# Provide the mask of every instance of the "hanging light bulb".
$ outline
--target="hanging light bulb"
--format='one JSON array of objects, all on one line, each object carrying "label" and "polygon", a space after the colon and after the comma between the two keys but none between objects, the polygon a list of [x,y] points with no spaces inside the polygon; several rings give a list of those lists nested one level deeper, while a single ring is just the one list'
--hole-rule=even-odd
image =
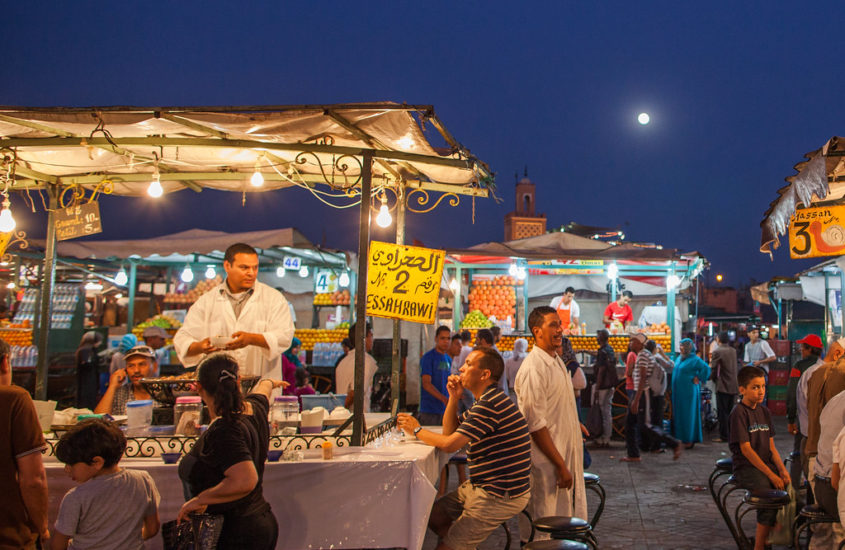
[{"label": "hanging light bulb", "polygon": [[458,291],[460,287],[458,280],[454,278],[449,282],[449,287],[453,294],[457,294]]},{"label": "hanging light bulb", "polygon": [[2,203],[2,211],[0,211],[0,232],[7,233],[12,231],[16,228],[16,223],[12,215],[10,208],[10,203],[8,196],[4,196],[4,199]]},{"label": "hanging light bulb", "polygon": [[674,274],[670,274],[666,279],[666,285],[668,290],[676,289],[680,284],[681,280],[678,276]]},{"label": "hanging light bulb", "polygon": [[216,272],[213,266],[210,266],[206,269],[205,274],[205,278],[208,279],[212,279],[216,276]]},{"label": "hanging light bulb", "polygon": [[190,283],[194,279],[194,275],[189,265],[186,265],[180,276],[181,280],[186,283]]},{"label": "hanging light bulb", "polygon": [[14,289],[16,286],[17,285],[13,282],[9,282],[6,287],[8,289]]},{"label": "hanging light bulb", "polygon": [[276,276],[279,278],[284,278],[286,273],[286,269],[282,266],[280,266],[276,268]]},{"label": "hanging light bulb", "polygon": [[160,182],[160,175],[156,164],[154,171],[152,180],[147,190],[148,195],[153,198],[160,198],[163,194],[163,190],[162,186]]},{"label": "hanging light bulb", "polygon": [[262,187],[264,183],[264,179],[263,175],[260,170],[260,161],[263,156],[263,153],[256,161],[254,168],[254,172],[250,179],[251,185],[254,187]]},{"label": "hanging light bulb", "polygon": [[381,199],[381,204],[378,215],[376,221],[378,226],[384,228],[388,227],[392,222],[392,217],[388,209],[386,196],[382,192]]},{"label": "hanging light bulb", "polygon": [[516,277],[520,280],[525,280],[527,275],[527,272],[525,267],[520,266],[517,270],[517,272]]},{"label": "hanging light bulb", "polygon": [[618,276],[618,267],[616,263],[612,263],[607,266],[607,275],[610,280],[616,280]]},{"label": "hanging light bulb", "polygon": [[128,277],[125,269],[122,265],[121,268],[116,275],[114,280],[117,285],[121,286],[125,286],[128,281]]},{"label": "hanging light bulb", "polygon": [[345,288],[349,287],[350,283],[350,278],[347,272],[345,271],[340,275],[339,280],[339,286]]},{"label": "hanging light bulb", "polygon": [[509,269],[509,275],[513,277],[516,277],[518,272],[518,268],[516,264],[517,263],[511,263]]},{"label": "hanging light bulb", "polygon": [[303,265],[299,271],[299,275],[304,278],[305,277],[307,277],[309,273],[309,270],[307,266],[305,265]]}]

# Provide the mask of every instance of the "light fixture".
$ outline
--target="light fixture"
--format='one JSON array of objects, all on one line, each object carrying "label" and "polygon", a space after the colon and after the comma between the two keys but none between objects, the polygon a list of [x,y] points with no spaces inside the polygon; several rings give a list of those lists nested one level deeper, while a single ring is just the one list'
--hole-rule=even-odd
[{"label": "light fixture", "polygon": [[154,198],[158,198],[162,196],[163,192],[162,186],[160,182],[160,176],[157,164],[156,165],[153,174],[153,178],[147,189],[147,193],[150,197]]},{"label": "light fixture", "polygon": [[208,279],[212,279],[216,276],[216,272],[213,266],[208,266],[208,267],[205,272],[205,278]]},{"label": "light fixture", "polygon": [[279,278],[283,278],[285,277],[286,269],[282,266],[280,266],[276,268],[276,276]]},{"label": "light fixture", "polygon": [[515,277],[517,276],[518,270],[516,263],[511,263],[509,268],[509,272],[510,276]]},{"label": "light fixture", "polygon": [[10,208],[10,201],[8,197],[4,195],[4,199],[2,202],[2,211],[0,211],[0,232],[7,233],[12,231],[16,228],[16,223],[12,215]]},{"label": "light fixture", "polygon": [[340,275],[339,280],[339,286],[345,288],[349,287],[350,283],[350,278],[347,272],[345,271]]},{"label": "light fixture", "polygon": [[6,286],[7,289],[15,289],[16,286],[14,282],[9,282]]},{"label": "light fixture", "polygon": [[299,275],[304,278],[308,276],[309,272],[308,266],[304,265],[300,268],[299,273]]},{"label": "light fixture", "polygon": [[128,281],[128,277],[125,269],[122,265],[120,269],[114,279],[115,283],[120,286],[125,286]]},{"label": "light fixture", "polygon": [[262,187],[264,183],[264,177],[260,170],[260,161],[264,154],[261,154],[256,160],[254,168],[254,172],[250,179],[251,185],[254,187]]},{"label": "light fixture", "polygon": [[674,290],[679,286],[681,281],[679,277],[675,274],[670,274],[666,279],[666,285],[668,290]]},{"label": "light fixture", "polygon": [[84,289],[88,291],[98,291],[103,289],[103,285],[99,283],[93,281],[89,281],[85,286]]},{"label": "light fixture", "polygon": [[718,282],[722,282],[723,280],[723,275],[721,274],[717,274],[716,277],[716,281]]},{"label": "light fixture", "polygon": [[123,296],[123,294],[121,293],[116,293],[115,295],[115,299],[121,299]]},{"label": "light fixture", "polygon": [[180,276],[181,280],[186,283],[190,283],[194,279],[194,275],[189,265],[186,265]]},{"label": "light fixture", "polygon": [[612,263],[607,266],[607,275],[610,280],[616,280],[618,276],[618,267],[616,263]]},{"label": "light fixture", "polygon": [[449,287],[453,294],[457,294],[460,287],[458,280],[454,278],[449,282]]},{"label": "light fixture", "polygon": [[516,277],[520,280],[525,280],[527,275],[527,272],[525,267],[520,266],[517,270],[517,274]]},{"label": "light fixture", "polygon": [[376,219],[376,222],[379,227],[385,228],[391,225],[392,221],[392,217],[389,211],[387,204],[387,199],[383,192],[380,197],[381,203],[378,215]]}]

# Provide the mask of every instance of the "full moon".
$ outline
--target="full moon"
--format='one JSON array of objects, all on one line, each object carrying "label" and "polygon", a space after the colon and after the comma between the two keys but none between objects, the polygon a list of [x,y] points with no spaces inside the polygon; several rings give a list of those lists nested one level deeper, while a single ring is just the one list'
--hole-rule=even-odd
[{"label": "full moon", "polygon": [[642,125],[647,125],[650,121],[650,116],[646,113],[640,113],[637,118],[638,122]]}]

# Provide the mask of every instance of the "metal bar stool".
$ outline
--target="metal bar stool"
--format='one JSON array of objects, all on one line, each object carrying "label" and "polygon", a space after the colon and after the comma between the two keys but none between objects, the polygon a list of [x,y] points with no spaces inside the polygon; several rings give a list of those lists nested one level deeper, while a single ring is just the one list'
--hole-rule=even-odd
[{"label": "metal bar stool", "polygon": [[591,528],[595,529],[597,523],[603,512],[605,505],[606,495],[605,491],[600,482],[600,477],[594,473],[584,472],[585,488],[592,491],[598,495],[600,499],[599,505],[590,521]]},{"label": "metal bar stool", "polygon": [[[834,516],[828,515],[826,511],[816,504],[804,506],[795,519],[793,524],[794,532],[794,547],[798,550],[809,548],[810,540],[812,536],[812,526],[816,524],[835,523],[839,523],[839,518]],[[801,533],[807,530],[807,537],[804,546],[800,542]],[[842,548],[845,544],[845,540],[839,547]]]},{"label": "metal bar stool", "polygon": [[[505,532],[506,543],[503,550],[509,550],[511,544],[512,536],[506,520],[501,525]],[[530,515],[527,510],[524,510],[520,513],[527,518],[529,526],[531,524],[531,530],[528,542],[532,542],[535,534],[535,529]]]},{"label": "metal bar stool", "polygon": [[739,549],[744,550],[753,548],[753,545],[746,535],[742,527],[742,518],[750,512],[764,509],[777,510],[789,503],[789,496],[785,491],[768,489],[760,490],[746,491],[745,495],[741,503],[737,506],[734,516],[734,522],[739,539]]},{"label": "metal bar stool", "polygon": [[566,540],[551,539],[551,540],[536,541],[528,543],[522,547],[522,550],[589,550],[589,546],[586,544],[581,542]]},{"label": "metal bar stool", "polygon": [[533,523],[534,528],[538,531],[549,533],[552,539],[563,540],[573,540],[585,543],[594,550],[598,550],[598,544],[590,525],[586,520],[575,517],[553,516],[536,519]]}]

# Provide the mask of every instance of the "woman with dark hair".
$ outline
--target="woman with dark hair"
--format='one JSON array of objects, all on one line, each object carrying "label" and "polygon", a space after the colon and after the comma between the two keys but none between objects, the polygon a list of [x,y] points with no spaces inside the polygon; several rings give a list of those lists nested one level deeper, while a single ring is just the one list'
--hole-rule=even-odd
[{"label": "woman with dark hair", "polygon": [[291,347],[282,354],[282,377],[284,381],[288,383],[288,387],[282,393],[286,395],[295,395],[296,382],[295,375],[298,368],[304,368],[298,356],[301,346],[301,341],[295,337],[292,340]]},{"label": "woman with dark hair", "polygon": [[191,512],[205,512],[225,516],[218,549],[275,549],[278,534],[278,525],[270,507],[262,495],[262,478],[269,445],[269,428],[268,424],[269,398],[273,389],[287,386],[285,382],[266,379],[259,381],[246,399],[241,395],[239,369],[234,357],[224,353],[214,353],[203,360],[198,367],[197,392],[207,406],[211,420],[208,429],[201,435],[192,449],[179,463],[179,475],[188,488],[191,498],[182,507],[178,516],[179,521],[187,519]]},{"label": "woman with dark hair", "polygon": [[77,374],[76,407],[94,410],[98,402],[99,374],[101,362],[97,350],[103,339],[100,333],[93,331],[84,333],[78,348],[75,353]]}]

